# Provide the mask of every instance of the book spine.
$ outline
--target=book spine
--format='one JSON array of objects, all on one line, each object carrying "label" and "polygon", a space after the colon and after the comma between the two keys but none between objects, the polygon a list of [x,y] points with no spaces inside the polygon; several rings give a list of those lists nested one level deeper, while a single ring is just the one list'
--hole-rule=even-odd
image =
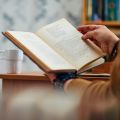
[{"label": "book spine", "polygon": [[103,5],[104,0],[98,0],[98,15],[100,20],[104,20],[104,14],[103,16],[104,10],[104,3]]},{"label": "book spine", "polygon": [[115,20],[118,21],[119,19],[119,0],[115,0]]},{"label": "book spine", "polygon": [[111,21],[115,21],[116,19],[116,14],[115,13],[116,9],[115,6],[116,8],[115,0],[109,0],[108,3],[108,20]]},{"label": "book spine", "polygon": [[105,0],[102,0],[102,19],[104,22],[105,18],[104,14],[105,12],[105,2],[104,4]]},{"label": "book spine", "polygon": [[94,6],[94,0],[92,0],[92,17],[91,18],[94,22],[94,9],[95,11]]},{"label": "book spine", "polygon": [[99,10],[98,6],[99,8],[99,4],[97,0],[92,0],[92,19],[93,21],[97,21],[100,20],[98,13],[98,8]]},{"label": "book spine", "polygon": [[120,21],[120,0],[118,0],[118,21]]},{"label": "book spine", "polygon": [[104,20],[107,21],[108,19],[108,0],[104,0]]},{"label": "book spine", "polygon": [[87,0],[87,17],[88,21],[91,21],[92,19],[92,0]]}]

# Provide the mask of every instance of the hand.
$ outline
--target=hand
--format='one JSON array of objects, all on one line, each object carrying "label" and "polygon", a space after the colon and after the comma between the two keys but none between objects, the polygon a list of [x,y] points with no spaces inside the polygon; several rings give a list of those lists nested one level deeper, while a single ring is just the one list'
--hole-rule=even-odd
[{"label": "hand", "polygon": [[82,39],[85,40],[90,39],[92,41],[99,47],[103,50],[103,52],[110,54],[111,54],[113,48],[115,44],[119,39],[118,37],[105,26],[101,25],[86,25],[78,27],[78,31],[79,31],[83,34]]}]

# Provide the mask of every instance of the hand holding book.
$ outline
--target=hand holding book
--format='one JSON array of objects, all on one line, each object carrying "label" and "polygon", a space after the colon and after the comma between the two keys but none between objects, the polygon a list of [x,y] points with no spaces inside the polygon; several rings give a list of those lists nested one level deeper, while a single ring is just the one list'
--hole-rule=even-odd
[{"label": "hand holding book", "polygon": [[[114,49],[114,44],[116,44],[119,40],[117,36],[104,26],[98,25],[84,25],[86,26],[82,26],[78,28],[79,31],[83,33],[82,39],[83,38],[85,40],[89,39],[91,40],[106,53],[107,53],[111,54],[113,47]],[[111,76],[108,74],[86,74],[82,73],[80,77],[91,78],[89,77],[93,78],[101,77],[103,78]],[[57,75],[53,74],[49,75],[49,76],[53,81],[53,79],[57,79]],[[50,76],[54,76],[55,77],[50,77]],[[69,74],[68,75],[69,77]]]},{"label": "hand holding book", "polygon": [[107,27],[100,25],[86,25],[78,27],[78,30],[83,33],[82,39],[83,38],[85,40],[89,39],[93,41],[97,46],[101,48],[103,52],[108,53],[110,55],[114,46],[119,39],[115,34],[108,29],[107,28]]}]

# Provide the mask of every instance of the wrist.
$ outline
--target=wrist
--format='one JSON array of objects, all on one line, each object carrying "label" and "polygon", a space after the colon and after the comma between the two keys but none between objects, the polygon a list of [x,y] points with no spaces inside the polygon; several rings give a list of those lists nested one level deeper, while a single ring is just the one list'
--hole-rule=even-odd
[{"label": "wrist", "polygon": [[118,48],[120,41],[120,39],[116,39],[116,40],[113,45],[111,52],[109,56],[109,60],[111,61],[112,59],[113,61],[116,56],[118,52]]},{"label": "wrist", "polygon": [[118,42],[119,40],[120,42],[120,40],[116,35],[113,39],[112,36],[110,41],[109,48],[109,56],[111,54],[114,47]]}]

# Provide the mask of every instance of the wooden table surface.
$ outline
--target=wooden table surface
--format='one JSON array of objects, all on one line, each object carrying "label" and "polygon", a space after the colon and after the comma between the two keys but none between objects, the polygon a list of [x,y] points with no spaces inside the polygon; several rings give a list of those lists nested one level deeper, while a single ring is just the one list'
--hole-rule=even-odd
[{"label": "wooden table surface", "polygon": [[0,78],[10,80],[8,79],[19,80],[35,80],[33,79],[38,80],[47,80],[48,82],[49,79],[44,73],[34,72],[30,73],[26,73],[14,74],[0,74]]},{"label": "wooden table surface", "polygon": [[[4,94],[6,94],[6,93],[10,95],[8,96],[10,96],[15,93],[21,92],[21,91],[33,88],[50,87],[52,89],[53,89],[53,85],[47,76],[42,72],[35,72],[33,73],[29,73],[13,74],[0,74],[0,78],[2,79],[2,89]],[[95,73],[110,73],[111,63],[106,63],[106,64],[99,66],[98,67],[93,69],[92,72]],[[99,78],[101,79],[95,78],[95,79],[93,78],[89,80],[102,80],[104,79],[102,78],[103,79]],[[108,80],[108,79],[109,78],[105,79]],[[88,80],[90,79],[86,79]]]},{"label": "wooden table surface", "polygon": [[44,89],[42,88],[46,89],[50,89],[52,90],[54,89],[53,85],[48,77],[44,75],[46,74],[43,73],[36,72],[34,73],[29,73],[13,74],[0,74],[0,78],[2,79],[2,95],[5,99],[5,102],[8,103],[9,103],[9,100],[16,95],[27,90],[32,89]]}]

